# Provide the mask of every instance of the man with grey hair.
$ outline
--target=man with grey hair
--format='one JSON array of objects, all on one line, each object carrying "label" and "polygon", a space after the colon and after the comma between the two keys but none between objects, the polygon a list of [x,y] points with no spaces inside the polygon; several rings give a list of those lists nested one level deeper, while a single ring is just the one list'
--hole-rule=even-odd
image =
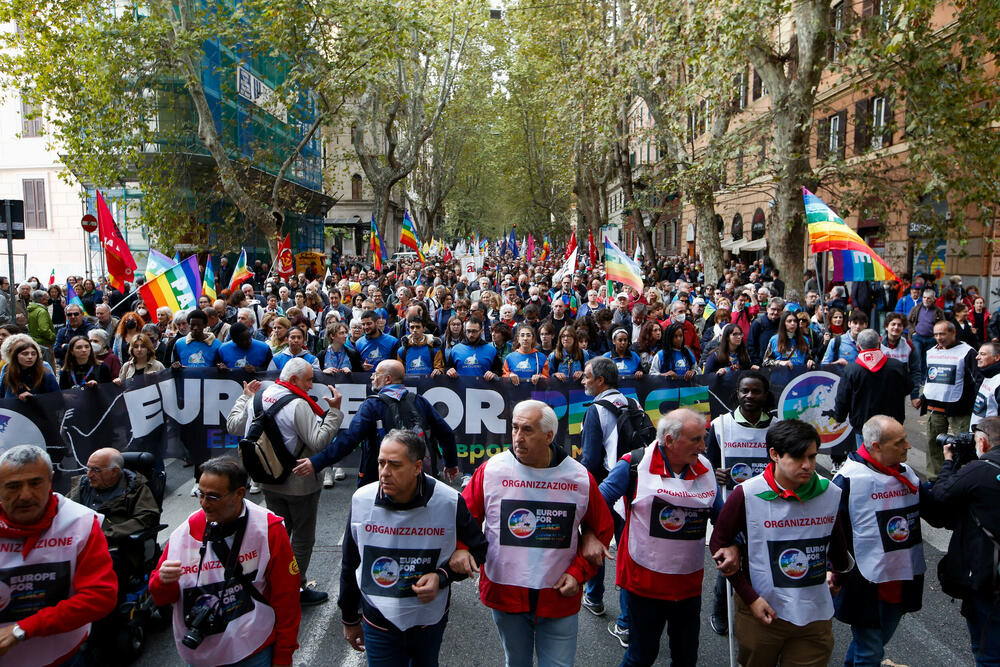
[{"label": "man with grey hair", "polygon": [[7,665],[42,665],[75,663],[77,654],[90,629],[90,624],[111,612],[116,602],[117,583],[106,541],[96,512],[52,491],[53,470],[51,460],[45,450],[32,445],[17,445],[0,454],[0,581],[5,592],[3,625],[0,629],[0,656]]},{"label": "man with grey hair", "polygon": [[629,640],[623,665],[653,665],[657,658],[662,632],[667,627],[672,665],[691,666],[697,663],[705,542],[708,520],[714,521],[723,506],[712,464],[705,457],[705,416],[688,409],[677,409],[662,417],[657,426],[657,440],[626,453],[599,487],[609,507],[622,500],[625,507],[625,527],[618,545],[616,560],[616,582],[627,598]]},{"label": "man with grey hair", "polygon": [[[478,571],[487,556],[487,542],[458,492],[423,472],[425,445],[423,438],[411,430],[393,429],[384,436],[378,452],[379,483],[362,486],[353,496],[343,541],[340,598],[345,639],[356,650],[365,650],[372,664],[436,664],[447,618],[452,583]],[[413,565],[390,583],[378,576],[371,564],[386,557],[400,564],[404,559]]]},{"label": "man with grey hair", "polygon": [[242,307],[237,310],[237,322],[241,323],[245,326],[252,332],[253,340],[266,341],[266,336],[258,329],[256,314],[254,310],[246,307]]},{"label": "man with grey hair", "polygon": [[[332,441],[344,419],[340,407],[342,395],[332,387],[332,397],[325,398],[329,408],[326,412],[307,394],[313,387],[314,370],[310,363],[300,358],[292,358],[284,365],[278,381],[262,391],[259,379],[244,383],[244,392],[237,400],[227,418],[228,433],[241,437],[248,432],[256,415],[264,415],[263,419],[272,420],[284,438],[284,443],[271,443],[275,446],[285,446],[295,459],[318,453]],[[306,587],[306,574],[315,540],[315,529],[319,498],[322,488],[321,479],[314,473],[310,475],[290,475],[280,484],[260,484],[268,509],[285,519],[301,578],[300,600],[303,607],[327,602],[328,594]]]},{"label": "man with grey hair", "polygon": [[[84,311],[80,306],[72,303],[67,305],[64,310],[68,322],[59,329],[56,335],[54,345],[54,356],[60,364],[65,356],[69,341],[76,336],[87,337],[87,333],[94,325],[84,319]],[[42,305],[41,309],[48,311]]]},{"label": "man with grey hair", "polygon": [[750,325],[747,340],[747,346],[752,362],[757,365],[761,365],[764,354],[772,336],[777,333],[780,315],[785,307],[785,301],[779,297],[773,297],[768,300],[765,312],[757,316]]},{"label": "man with grey hair", "polygon": [[927,492],[912,468],[904,465],[911,447],[902,424],[891,416],[876,415],[865,421],[862,430],[864,443],[852,454],[832,482],[841,488],[840,512],[849,550],[856,563],[847,574],[834,574],[834,584],[842,587],[843,593],[835,614],[838,619],[850,625],[853,638],[844,661],[845,665],[877,665],[882,663],[885,645],[891,638],[903,615],[920,609],[926,565],[921,540],[921,505],[928,502]]},{"label": "man with grey hair", "polygon": [[102,528],[107,539],[113,543],[126,540],[129,536],[157,526],[160,516],[160,510],[144,476],[136,472],[124,468],[124,460],[120,452],[113,448],[102,448],[94,452],[87,461],[85,474],[74,479],[69,496],[73,500],[101,514],[104,518]]},{"label": "man with grey hair", "polygon": [[514,406],[511,423],[512,446],[480,465],[462,493],[471,515],[483,523],[490,553],[480,576],[480,598],[490,608],[501,638],[507,665],[531,665],[537,652],[539,664],[570,665],[575,659],[582,583],[592,577],[597,568],[579,554],[579,527],[586,526],[606,548],[613,534],[612,518],[592,475],[580,464],[553,443],[559,424],[552,407],[538,400],[525,400]]},{"label": "man with grey hair", "polygon": [[890,358],[881,350],[881,337],[874,329],[865,329],[857,335],[858,354],[853,363],[849,364],[842,370],[832,416],[838,423],[842,423],[849,418],[856,434],[856,446],[860,446],[862,442],[860,427],[874,415],[886,415],[902,423],[905,418],[905,402],[914,386],[905,363]]},{"label": "man with grey hair", "polygon": [[96,327],[101,329],[108,333],[109,336],[113,336],[119,323],[119,318],[113,317],[109,304],[99,303],[95,305]]}]

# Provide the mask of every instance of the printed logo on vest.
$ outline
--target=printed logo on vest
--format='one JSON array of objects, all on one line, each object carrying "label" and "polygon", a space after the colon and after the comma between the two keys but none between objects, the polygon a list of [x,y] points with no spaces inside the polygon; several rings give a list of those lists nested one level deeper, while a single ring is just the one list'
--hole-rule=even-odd
[{"label": "printed logo on vest", "polygon": [[650,526],[650,536],[655,538],[679,540],[701,540],[706,536],[708,511],[675,506],[658,497],[653,499]]},{"label": "printed logo on vest", "polygon": [[659,513],[659,524],[667,531],[672,532],[676,532],[681,529],[684,525],[686,517],[686,513],[683,509],[664,506]]},{"label": "printed logo on vest", "polygon": [[28,617],[47,607],[51,607],[70,596],[70,565],[69,561],[28,565],[12,568],[0,569],[0,623],[13,623]]},{"label": "printed logo on vest", "polygon": [[730,471],[730,475],[734,482],[738,484],[741,483],[754,476],[753,467],[748,463],[740,462],[733,465]]},{"label": "printed logo on vest", "polygon": [[955,384],[957,369],[955,365],[944,365],[938,364],[928,366],[928,381],[937,384],[942,384],[951,385]]},{"label": "printed logo on vest", "polygon": [[511,499],[501,500],[501,521],[500,544],[507,546],[560,549],[569,548],[572,541],[576,507],[575,503],[542,502]]},{"label": "printed logo on vest", "polygon": [[776,588],[798,588],[826,584],[826,570],[829,536],[822,537],[791,540],[769,540],[767,544],[772,580]]},{"label": "printed logo on vest", "polygon": [[395,560],[389,557],[380,557],[374,561],[370,570],[373,581],[379,586],[383,588],[389,588],[396,584],[399,578],[399,565]]},{"label": "printed logo on vest", "polygon": [[889,552],[908,549],[920,543],[922,539],[918,505],[912,505],[907,507],[890,509],[875,512],[881,542],[884,552]]},{"label": "printed logo on vest", "polygon": [[415,596],[412,587],[423,575],[436,570],[441,549],[412,549],[378,546],[366,544],[363,549],[361,587],[362,592],[370,596],[401,598]]},{"label": "printed logo on vest", "polygon": [[973,408],[973,414],[980,416],[985,415],[987,408],[987,397],[980,393],[976,397]]}]

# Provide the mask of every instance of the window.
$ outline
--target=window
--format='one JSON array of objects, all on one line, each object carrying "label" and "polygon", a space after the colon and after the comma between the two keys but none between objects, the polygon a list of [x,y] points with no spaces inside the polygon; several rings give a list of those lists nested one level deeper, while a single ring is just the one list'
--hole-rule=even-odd
[{"label": "window", "polygon": [[748,71],[746,67],[734,78],[735,95],[734,102],[735,110],[742,110],[746,108],[748,101],[747,93],[748,93],[747,87]]},{"label": "window", "polygon": [[24,138],[32,138],[41,136],[42,126],[42,121],[40,111],[36,106],[25,101],[22,97],[21,104],[22,128],[21,136]]},{"label": "window", "polygon": [[832,35],[828,46],[827,57],[831,62],[835,62],[839,60],[843,54],[845,21],[846,16],[845,11],[844,2],[839,2],[832,7],[831,11],[830,22]]},{"label": "window", "polygon": [[871,137],[871,147],[877,150],[883,147],[885,133],[887,124],[886,109],[886,101],[884,97],[876,97],[871,100],[871,126],[872,130]]},{"label": "window", "polygon": [[836,115],[829,118],[828,131],[828,146],[827,148],[829,153],[836,153],[839,149],[840,121],[840,117]]},{"label": "window", "polygon": [[358,174],[353,174],[351,181],[351,196],[352,200],[360,200],[363,198],[362,189],[363,191],[362,183],[363,185],[362,177]]},{"label": "window", "polygon": [[762,80],[759,74],[755,70],[753,75],[752,92],[752,100],[757,100],[763,96],[763,87]]},{"label": "window", "polygon": [[25,229],[47,229],[44,179],[27,179],[23,181],[24,201],[24,215]]},{"label": "window", "polygon": [[846,141],[846,110],[841,111],[817,122],[817,157],[821,160],[832,154],[841,160],[845,158]]}]

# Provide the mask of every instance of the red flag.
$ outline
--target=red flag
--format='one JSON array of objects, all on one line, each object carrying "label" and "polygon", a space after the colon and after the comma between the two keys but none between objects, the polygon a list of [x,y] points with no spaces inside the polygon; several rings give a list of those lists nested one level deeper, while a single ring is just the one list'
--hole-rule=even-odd
[{"label": "red flag", "polygon": [[294,274],[294,263],[290,247],[290,234],[286,234],[285,238],[279,245],[277,259],[277,272],[282,279],[286,279]]},{"label": "red flag", "polygon": [[590,266],[593,267],[596,265],[598,255],[594,240],[592,229],[590,229],[588,237],[588,251],[590,263]]},{"label": "red flag", "polygon": [[567,246],[564,259],[568,260],[570,256],[577,247],[577,243],[575,233],[575,229],[571,234],[571,236]]},{"label": "red flag", "polygon": [[118,290],[124,292],[126,282],[134,281],[134,272],[137,266],[125,240],[122,235],[101,194],[97,190],[97,203],[100,241],[104,248],[110,283]]}]

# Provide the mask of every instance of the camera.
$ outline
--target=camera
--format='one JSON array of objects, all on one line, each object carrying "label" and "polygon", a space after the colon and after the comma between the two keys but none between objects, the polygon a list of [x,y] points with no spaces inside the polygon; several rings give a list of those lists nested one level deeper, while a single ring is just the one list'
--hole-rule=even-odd
[{"label": "camera", "polygon": [[206,595],[197,600],[191,610],[185,616],[186,632],[181,642],[187,647],[193,650],[200,646],[206,635],[218,633],[225,630],[218,609],[218,599],[214,596]]},{"label": "camera", "polygon": [[969,462],[977,459],[974,433],[970,432],[951,435],[946,433],[937,435],[936,443],[943,448],[948,447],[952,449],[956,468],[960,467]]}]

